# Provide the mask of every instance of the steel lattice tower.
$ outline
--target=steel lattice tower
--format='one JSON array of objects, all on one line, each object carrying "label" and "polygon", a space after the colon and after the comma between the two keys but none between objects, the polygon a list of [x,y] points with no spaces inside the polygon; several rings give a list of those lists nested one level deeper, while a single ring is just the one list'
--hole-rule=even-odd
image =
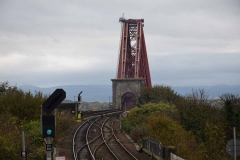
[{"label": "steel lattice tower", "polygon": [[146,80],[146,87],[151,87],[151,80],[149,67],[147,53],[145,41],[143,28],[144,24],[144,19],[126,19],[122,17],[118,20],[120,21],[122,25],[122,29],[120,47],[119,60],[118,64],[117,77],[118,79],[125,78],[127,79],[132,78],[145,78]]}]

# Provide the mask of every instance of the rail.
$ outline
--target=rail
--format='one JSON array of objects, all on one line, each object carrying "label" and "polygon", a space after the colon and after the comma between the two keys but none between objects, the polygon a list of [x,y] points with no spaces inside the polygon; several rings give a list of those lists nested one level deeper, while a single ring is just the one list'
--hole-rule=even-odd
[{"label": "rail", "polygon": [[81,124],[75,132],[73,138],[73,152],[74,160],[78,160],[76,159],[75,148],[75,138],[78,131],[84,124],[88,122],[89,121],[85,121],[85,122]]}]

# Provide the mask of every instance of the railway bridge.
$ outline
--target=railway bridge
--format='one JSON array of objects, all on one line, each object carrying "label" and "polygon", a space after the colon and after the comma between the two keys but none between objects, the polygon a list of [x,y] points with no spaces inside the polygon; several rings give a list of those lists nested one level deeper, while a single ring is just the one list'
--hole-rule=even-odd
[{"label": "railway bridge", "polygon": [[[118,67],[115,79],[111,79],[112,83],[112,102],[113,107],[111,110],[93,111],[81,111],[81,119],[83,120],[75,131],[72,141],[72,151],[74,160],[81,159],[112,159],[121,160],[119,159],[130,160],[153,159],[153,149],[150,144],[154,145],[158,159],[163,156],[163,150],[162,150],[159,142],[145,141],[142,143],[142,147],[135,146],[133,142],[125,136],[121,129],[121,116],[124,117],[123,113],[127,113],[126,111],[134,107],[138,102],[138,98],[140,94],[140,90],[145,87],[152,87],[149,67],[146,47],[143,28],[144,26],[144,19],[126,19],[122,17],[118,20],[121,24],[121,36],[119,50]],[[144,149],[144,153],[138,151],[142,151]],[[67,156],[72,158],[72,155]],[[150,153],[146,154],[149,150]]]},{"label": "railway bridge", "polygon": [[114,109],[128,110],[134,107],[138,102],[137,98],[142,87],[152,87],[147,53],[145,40],[143,26],[144,28],[144,19],[126,19],[122,17],[118,20],[121,24],[121,36],[119,50],[118,67],[115,79],[111,79],[112,83],[112,100]]}]

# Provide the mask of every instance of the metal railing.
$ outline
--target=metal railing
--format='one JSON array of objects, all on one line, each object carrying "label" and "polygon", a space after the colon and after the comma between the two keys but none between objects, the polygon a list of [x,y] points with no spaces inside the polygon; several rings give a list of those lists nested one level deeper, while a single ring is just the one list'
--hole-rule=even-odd
[{"label": "metal railing", "polygon": [[159,157],[156,159],[164,159],[165,155],[165,149],[161,144],[161,142],[157,140],[150,137],[143,139],[142,144],[142,148],[148,151],[151,155]]},{"label": "metal railing", "polygon": [[186,160],[172,153],[170,153],[170,160]]}]

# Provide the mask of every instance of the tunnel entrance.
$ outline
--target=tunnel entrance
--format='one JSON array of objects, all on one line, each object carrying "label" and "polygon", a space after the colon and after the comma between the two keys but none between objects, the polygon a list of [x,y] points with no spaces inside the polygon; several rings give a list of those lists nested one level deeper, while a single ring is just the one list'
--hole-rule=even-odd
[{"label": "tunnel entrance", "polygon": [[126,109],[126,111],[129,110],[135,106],[136,102],[136,97],[133,93],[129,92],[127,92],[124,94],[123,95],[121,99],[121,110],[125,111]]}]

